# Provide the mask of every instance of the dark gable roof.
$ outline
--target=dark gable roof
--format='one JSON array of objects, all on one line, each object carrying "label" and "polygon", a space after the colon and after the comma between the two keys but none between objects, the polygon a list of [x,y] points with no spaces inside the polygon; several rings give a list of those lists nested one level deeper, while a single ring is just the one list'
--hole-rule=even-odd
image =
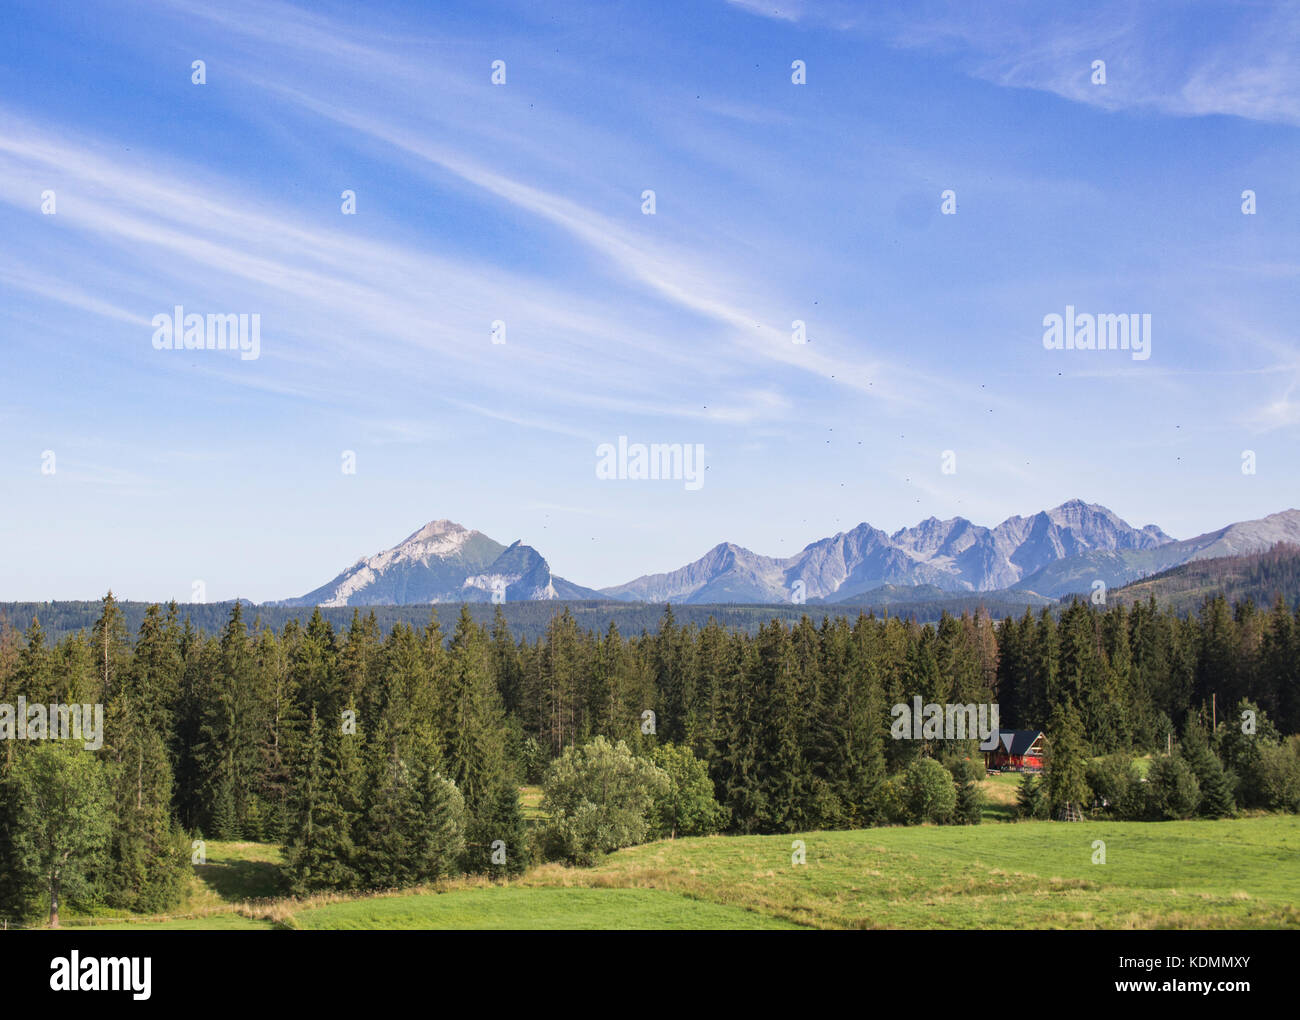
[{"label": "dark gable roof", "polygon": [[[1008,730],[999,732],[999,748],[1012,756],[1022,756],[1027,753],[1036,740],[1043,735],[1042,730]],[[1008,738],[1010,738],[1010,747],[1008,748]]]}]

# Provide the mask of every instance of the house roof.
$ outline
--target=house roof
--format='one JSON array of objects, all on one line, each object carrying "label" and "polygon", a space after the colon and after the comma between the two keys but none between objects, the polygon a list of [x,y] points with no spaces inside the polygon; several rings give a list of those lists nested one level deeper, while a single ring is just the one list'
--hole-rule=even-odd
[{"label": "house roof", "polygon": [[1041,730],[1005,730],[999,732],[1001,748],[1013,756],[1021,756],[1027,753],[1032,746],[1043,734]]}]

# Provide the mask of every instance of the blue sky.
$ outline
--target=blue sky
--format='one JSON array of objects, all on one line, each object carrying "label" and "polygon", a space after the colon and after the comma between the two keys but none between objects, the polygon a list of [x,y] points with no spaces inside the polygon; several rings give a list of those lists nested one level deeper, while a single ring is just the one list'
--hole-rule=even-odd
[{"label": "blue sky", "polygon": [[[0,45],[0,471],[1,599],[121,597],[188,600],[198,579],[209,599],[295,596],[438,517],[539,548],[559,575],[596,587],[681,565],[724,539],[776,556],[863,521],[890,531],[934,514],[990,524],[1079,497],[1181,537],[1295,506],[1300,426],[1300,9],[1293,5],[1003,5],[977,16],[968,5],[696,0],[674,4],[380,3],[367,5],[179,2],[57,5],[9,0]],[[260,314],[261,357],[154,349],[152,318],[178,304],[193,312]],[[1068,306],[1092,313],[1150,313],[1153,353],[1044,350],[1042,318]],[[597,479],[595,447],[623,435],[633,442],[703,444],[706,484]],[[356,191],[357,215],[340,213],[343,189]],[[791,61],[806,62],[807,84],[791,83]],[[940,213],[943,190],[956,192],[957,214]],[[191,84],[192,61],[206,62],[206,85]],[[1106,61],[1106,85],[1091,83],[1093,60]],[[1244,189],[1256,192],[1257,214],[1241,214]],[[644,189],[656,191],[656,215],[641,213]],[[506,84],[491,84],[494,60],[506,61]],[[1255,451],[1257,473],[1242,474],[1242,451]],[[492,321],[506,322],[506,343],[491,343]],[[356,474],[341,471],[342,451],[356,452]],[[791,343],[796,318],[812,342]]]}]

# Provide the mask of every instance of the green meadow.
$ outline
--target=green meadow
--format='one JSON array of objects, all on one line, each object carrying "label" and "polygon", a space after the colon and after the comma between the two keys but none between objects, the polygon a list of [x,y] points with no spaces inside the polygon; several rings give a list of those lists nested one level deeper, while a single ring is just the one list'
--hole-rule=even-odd
[{"label": "green meadow", "polygon": [[640,930],[681,929],[796,929],[802,925],[741,907],[697,899],[675,892],[652,888],[619,888],[499,886],[349,901],[302,911],[293,917],[292,926],[305,929],[608,929]]},{"label": "green meadow", "polygon": [[[300,901],[285,897],[279,849],[257,843],[210,843],[183,909],[165,918],[77,918],[70,923],[107,927],[317,929],[443,929],[1048,928],[1300,928],[1300,817],[1271,815],[1234,820],[1165,822],[1033,822],[966,827],[920,826],[773,836],[721,836],[658,842],[616,852],[591,869],[541,865],[508,885],[465,879],[426,889],[368,896],[329,896]],[[795,839],[803,843],[803,864],[795,856]]]}]

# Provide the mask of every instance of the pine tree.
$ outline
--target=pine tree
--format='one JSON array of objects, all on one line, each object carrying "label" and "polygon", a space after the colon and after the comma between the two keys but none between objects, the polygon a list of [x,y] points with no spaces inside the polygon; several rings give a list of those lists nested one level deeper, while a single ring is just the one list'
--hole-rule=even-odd
[{"label": "pine tree", "polygon": [[445,685],[448,713],[441,744],[446,754],[446,773],[463,795],[467,809],[473,817],[499,787],[509,781],[510,770],[505,758],[506,740],[505,720],[498,689],[491,673],[490,647],[482,628],[471,618],[467,607],[463,606],[449,647]]},{"label": "pine tree", "polygon": [[710,753],[711,774],[723,805],[729,812],[734,830],[746,834],[759,831],[766,813],[767,797],[759,784],[760,758],[762,750],[759,716],[760,706],[756,688],[756,670],[753,664],[754,652],[752,643],[744,643],[742,652],[743,662],[731,682],[714,686],[714,704],[715,730]]},{"label": "pine tree", "polygon": [[210,806],[203,783],[203,767],[207,764],[206,747],[201,745],[204,719],[213,678],[220,668],[220,647],[214,638],[203,638],[195,631],[187,617],[178,642],[183,665],[180,680],[180,690],[173,711],[174,729],[171,737],[170,748],[175,784],[173,799],[175,812],[182,825],[191,830],[200,830],[208,821]]},{"label": "pine tree", "polygon": [[99,685],[97,701],[108,703],[112,701],[117,687],[124,679],[131,661],[131,647],[124,616],[110,589],[103,600],[101,613],[92,630],[92,642],[94,649]]},{"label": "pine tree", "polygon": [[884,696],[867,652],[843,618],[823,626],[821,636],[822,654],[820,698],[810,715],[811,736],[807,753],[815,754],[837,810],[835,818],[823,817],[823,823],[854,827],[872,824],[880,818],[879,791],[885,777],[884,740],[879,721],[885,716]]},{"label": "pine tree", "polygon": [[344,704],[337,675],[337,654],[335,636],[331,625],[316,607],[305,629],[295,634],[289,664],[291,681],[298,694],[305,718],[314,707],[322,720],[337,718]]},{"label": "pine tree", "polygon": [[313,711],[309,717],[301,751],[292,798],[294,814],[293,834],[286,853],[295,894],[324,889],[345,890],[360,887],[359,852],[354,838],[361,826],[366,778],[360,749],[361,735],[340,733],[341,727],[324,726]]},{"label": "pine tree", "polygon": [[46,643],[44,633],[38,618],[34,616],[31,624],[25,633],[23,646],[18,654],[13,683],[14,693],[24,695],[29,703],[49,702],[54,700],[56,682],[54,672],[53,654]]},{"label": "pine tree", "polygon": [[1202,719],[1198,713],[1190,713],[1179,752],[1196,778],[1201,793],[1198,814],[1208,817],[1227,817],[1233,815],[1236,809],[1232,793],[1232,784],[1225,772],[1221,762],[1210,746]]},{"label": "pine tree", "polygon": [[200,787],[206,798],[199,810],[204,830],[224,839],[243,838],[250,802],[261,783],[261,746],[265,725],[262,706],[257,697],[257,658],[244,622],[241,604],[236,601],[220,642],[219,665],[214,675],[207,677],[199,693],[198,741],[194,752]]},{"label": "pine tree", "polygon": [[360,868],[366,886],[370,888],[396,888],[410,886],[419,881],[418,857],[420,850],[418,843],[422,810],[421,792],[407,762],[397,755],[385,751],[386,742],[382,738],[372,743],[369,773],[370,791],[359,840]]},{"label": "pine tree", "polygon": [[1072,807],[1081,810],[1087,807],[1092,798],[1086,782],[1086,751],[1079,714],[1072,702],[1066,701],[1054,709],[1047,732],[1048,752],[1045,773],[1048,805],[1053,815],[1067,811]]},{"label": "pine tree", "polygon": [[454,782],[441,775],[426,762],[422,764],[419,779],[420,796],[414,822],[413,840],[416,850],[413,879],[418,883],[430,882],[457,874],[466,851],[466,813],[464,800]]},{"label": "pine tree", "polygon": [[113,812],[105,886],[107,901],[120,908],[153,913],[173,907],[181,898],[188,875],[184,835],[171,819],[172,772],[163,733],[149,723],[150,712],[137,705],[153,704],[155,713],[160,702],[150,690],[154,677],[131,671],[118,687],[113,703],[109,706],[104,751],[108,763],[105,773],[111,793]]},{"label": "pine tree", "polygon": [[483,798],[476,814],[468,819],[465,838],[466,848],[463,869],[469,872],[483,872],[495,876],[517,875],[525,871],[530,860],[526,823],[519,800],[519,790],[511,783],[502,781]]},{"label": "pine tree", "polygon": [[960,782],[957,788],[957,802],[954,814],[954,820],[959,824],[980,824],[982,819],[983,803],[978,786],[967,777]]},{"label": "pine tree", "polygon": [[493,670],[505,710],[512,716],[519,714],[522,700],[522,673],[518,647],[514,642],[502,607],[498,604],[495,608],[491,639]]},{"label": "pine tree", "polygon": [[261,828],[267,841],[282,842],[286,839],[291,816],[292,768],[297,748],[303,737],[304,721],[285,648],[270,629],[262,630],[256,645],[256,697],[261,709],[257,714],[260,721],[257,799],[263,813]]},{"label": "pine tree", "polygon": [[760,631],[754,642],[754,654],[750,662],[752,676],[747,685],[756,699],[754,722],[758,726],[757,781],[761,799],[761,809],[755,821],[758,832],[792,832],[805,828],[810,775],[802,751],[803,707],[798,675],[789,631],[779,622],[774,620]]},{"label": "pine tree", "polygon": [[1205,770],[1203,777],[1198,779],[1200,786],[1201,799],[1198,813],[1211,818],[1231,817],[1236,814],[1236,805],[1233,793],[1236,778],[1224,770],[1217,757],[1211,755],[1209,768]]},{"label": "pine tree", "polygon": [[1173,820],[1189,818],[1196,813],[1201,797],[1197,780],[1189,765],[1180,754],[1155,756],[1148,771],[1146,789],[1148,804],[1147,813],[1149,818]]},{"label": "pine tree", "polygon": [[294,820],[291,837],[284,851],[294,894],[301,895],[316,889],[329,887],[325,862],[329,855],[323,849],[329,838],[322,824],[325,799],[327,795],[322,732],[316,710],[312,708],[298,764],[293,791]]},{"label": "pine tree", "polygon": [[977,776],[982,775],[982,767],[969,760],[958,760],[953,767],[954,779],[956,783],[956,805],[953,815],[953,821],[957,824],[980,824],[982,820],[983,804],[983,797],[976,780]]},{"label": "pine tree", "polygon": [[1017,791],[1017,808],[1020,818],[1024,820],[1030,820],[1043,818],[1047,816],[1049,809],[1048,801],[1039,776],[1031,773],[1024,773]]}]

